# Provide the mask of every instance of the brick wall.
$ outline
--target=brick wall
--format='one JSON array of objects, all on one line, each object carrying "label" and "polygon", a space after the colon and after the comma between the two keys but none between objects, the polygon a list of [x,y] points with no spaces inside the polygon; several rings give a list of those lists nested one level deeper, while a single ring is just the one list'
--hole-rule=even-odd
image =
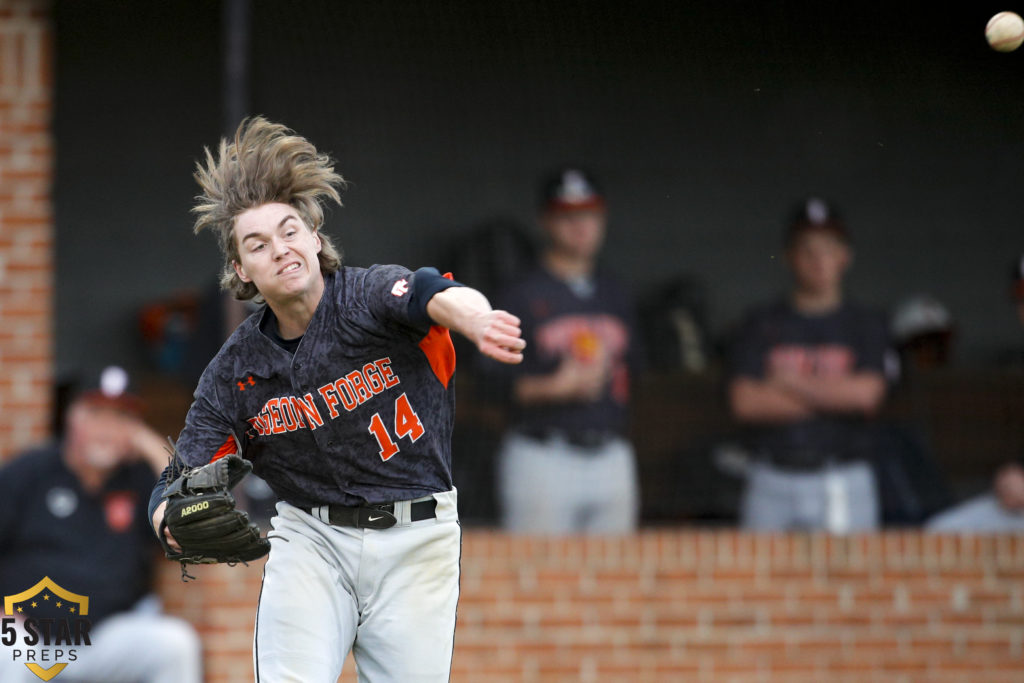
[{"label": "brick wall", "polygon": [[[756,535],[724,531],[665,530],[612,539],[534,539],[470,530],[464,536],[462,588],[452,680],[469,682],[614,681],[1024,681],[1024,536],[953,537],[897,531],[845,538],[816,535]],[[200,567],[198,582],[182,585],[176,564],[164,563],[160,581],[170,609],[200,626],[207,646],[207,670],[209,682],[251,681],[251,635],[261,567]],[[350,662],[342,681],[355,681]]]},{"label": "brick wall", "polygon": [[30,444],[38,443],[49,434],[52,376],[53,216],[50,193],[52,181],[53,149],[49,126],[52,107],[51,33],[48,2],[25,0],[0,0],[0,461]]}]

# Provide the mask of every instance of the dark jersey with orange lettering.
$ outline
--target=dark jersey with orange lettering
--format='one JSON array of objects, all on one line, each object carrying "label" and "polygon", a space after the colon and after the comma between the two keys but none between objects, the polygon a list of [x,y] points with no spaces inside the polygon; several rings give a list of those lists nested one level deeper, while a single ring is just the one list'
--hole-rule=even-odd
[{"label": "dark jersey with orange lettering", "polygon": [[[818,315],[804,315],[784,301],[756,309],[749,313],[732,349],[732,376],[765,379],[775,373],[792,373],[822,377],[843,377],[859,372],[885,373],[885,357],[889,344],[884,317],[880,314],[853,303],[844,302],[837,310]],[[859,415],[819,413],[808,419],[789,424],[769,425],[752,429],[749,433],[751,449],[780,466],[799,468],[819,468],[826,459],[847,460],[863,458],[870,445],[864,417]]]},{"label": "dark jersey with orange lettering", "polygon": [[576,283],[564,282],[543,267],[537,267],[500,292],[496,298],[496,306],[519,316],[528,351],[520,365],[487,365],[507,381],[522,375],[546,375],[554,372],[565,357],[570,356],[582,363],[608,362],[610,370],[608,380],[597,400],[513,406],[511,421],[514,428],[527,433],[608,433],[623,435],[627,432],[628,404],[631,382],[641,366],[641,353],[637,338],[634,305],[626,289],[608,272],[599,269],[593,277]]},{"label": "dark jersey with orange lettering", "polygon": [[[325,278],[325,292],[303,336],[292,352],[273,340],[267,317],[274,314],[267,306],[252,315],[228,339],[202,375],[176,447],[188,465],[202,465],[220,455],[236,452],[253,463],[254,472],[266,481],[278,498],[303,509],[326,504],[354,505],[411,499],[451,489],[450,443],[454,410],[454,350],[447,329],[433,325],[426,313],[426,303],[437,292],[456,284],[429,267],[413,272],[399,265],[379,265],[368,268],[345,267]],[[163,486],[158,486],[150,506],[154,509]]]}]

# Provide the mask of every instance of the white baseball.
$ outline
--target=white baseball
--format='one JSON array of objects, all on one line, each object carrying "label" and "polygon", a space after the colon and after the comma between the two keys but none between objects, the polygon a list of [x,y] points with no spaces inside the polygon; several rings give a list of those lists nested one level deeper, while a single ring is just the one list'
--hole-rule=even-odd
[{"label": "white baseball", "polygon": [[989,21],[985,30],[985,36],[988,43],[994,50],[1001,52],[1010,52],[1017,49],[1024,41],[1024,20],[1018,14],[1008,11],[996,13]]}]

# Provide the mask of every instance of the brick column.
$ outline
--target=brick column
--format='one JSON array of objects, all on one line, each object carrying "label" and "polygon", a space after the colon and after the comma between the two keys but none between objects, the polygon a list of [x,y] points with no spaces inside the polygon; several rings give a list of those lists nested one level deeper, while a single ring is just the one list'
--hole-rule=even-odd
[{"label": "brick column", "polygon": [[53,165],[53,147],[50,126],[52,106],[52,31],[50,23],[50,3],[45,0],[0,0],[0,460],[6,459],[24,447],[42,440],[48,435],[52,400],[53,330],[53,215],[51,197]]}]

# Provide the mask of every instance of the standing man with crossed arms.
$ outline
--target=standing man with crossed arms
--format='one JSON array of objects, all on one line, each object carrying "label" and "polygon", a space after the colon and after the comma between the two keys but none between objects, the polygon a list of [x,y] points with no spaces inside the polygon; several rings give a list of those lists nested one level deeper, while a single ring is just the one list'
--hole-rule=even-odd
[{"label": "standing man with crossed arms", "polygon": [[[208,150],[195,175],[202,189],[196,208],[195,230],[215,231],[225,258],[222,285],[240,299],[261,299],[267,303],[238,327],[203,373],[177,445],[178,456],[190,467],[237,454],[248,460],[279,498],[255,625],[254,658],[256,681],[335,682],[350,649],[364,681],[447,681],[454,639],[461,537],[450,463],[455,357],[448,329],[464,334],[484,354],[503,363],[520,363],[524,346],[515,316],[492,309],[484,296],[425,267],[414,272],[397,265],[342,266],[340,256],[322,229],[324,200],[341,201],[336,188],[344,183],[329,158],[286,127],[256,117],[242,122],[232,142],[222,140],[216,157]],[[150,508],[155,529],[160,529],[166,504],[158,485]],[[170,535],[164,539],[173,550],[179,546]]]},{"label": "standing man with crossed arms", "polygon": [[889,345],[883,316],[846,298],[842,282],[853,256],[846,225],[826,202],[813,197],[799,207],[785,234],[786,261],[794,277],[790,296],[750,311],[734,344],[728,391],[732,415],[749,428],[753,458],[741,504],[742,528],[761,531],[826,530],[837,533],[871,530],[880,524],[880,501],[872,465],[874,441],[868,420],[880,410],[886,394],[885,358]]},{"label": "standing man with crossed arms", "polygon": [[620,534],[632,532],[637,526],[639,503],[637,472],[634,449],[628,439],[628,406],[632,378],[641,362],[632,299],[616,277],[597,262],[607,229],[607,202],[594,177],[581,168],[558,168],[541,181],[538,221],[547,241],[538,265],[495,297],[499,306],[520,316],[524,336],[533,352],[522,365],[504,369],[512,404],[509,432],[504,436],[499,457],[499,481],[504,529],[519,533],[567,534],[571,533]]}]

